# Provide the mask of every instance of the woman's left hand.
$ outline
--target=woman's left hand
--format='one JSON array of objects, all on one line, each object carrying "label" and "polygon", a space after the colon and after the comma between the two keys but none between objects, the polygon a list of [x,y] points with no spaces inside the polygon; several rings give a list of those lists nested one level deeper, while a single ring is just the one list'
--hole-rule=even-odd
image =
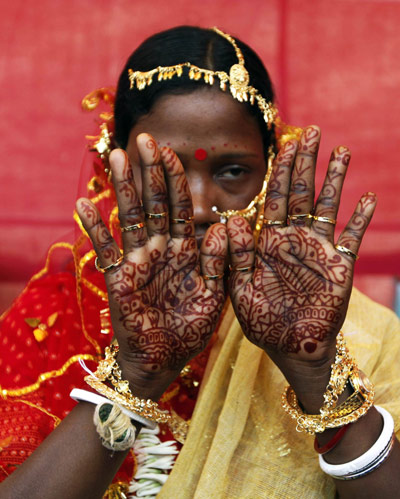
[{"label": "woman's left hand", "polygon": [[233,305],[244,332],[248,339],[266,351],[282,371],[292,385],[305,373],[312,378],[315,366],[324,366],[324,383],[335,354],[335,339],[344,321],[351,293],[354,263],[364,233],[371,219],[376,203],[376,196],[372,193],[363,194],[348,224],[339,237],[335,247],[334,232],[341,191],[351,152],[345,146],[339,146],[333,151],[324,183],[318,199],[314,207],[314,181],[316,161],[320,138],[319,127],[312,126],[305,129],[299,144],[295,141],[287,142],[277,156],[269,185],[265,207],[264,224],[255,250],[252,228],[242,217],[231,217],[228,223],[232,268],[230,283],[230,293]]}]

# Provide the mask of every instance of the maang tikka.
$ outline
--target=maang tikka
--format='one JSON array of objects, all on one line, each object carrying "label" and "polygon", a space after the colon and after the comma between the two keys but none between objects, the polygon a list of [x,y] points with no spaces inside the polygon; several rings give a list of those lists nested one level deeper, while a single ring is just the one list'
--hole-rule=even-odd
[{"label": "maang tikka", "polygon": [[[211,86],[218,79],[220,89],[225,92],[229,85],[231,96],[240,102],[248,102],[252,105],[257,104],[269,131],[278,114],[277,108],[260,94],[258,90],[249,84],[250,78],[245,63],[244,57],[234,38],[214,26],[214,31],[231,43],[235,50],[238,62],[230,67],[229,75],[224,71],[215,71],[198,67],[188,62],[181,63],[171,66],[161,66],[145,72],[128,69],[131,90],[136,88],[140,91],[152,84],[155,74],[158,82],[169,80],[175,77],[181,77],[186,67],[188,71],[188,75],[191,80],[202,80]],[[239,210],[228,210],[220,212],[216,206],[211,209],[220,216],[221,222],[225,223],[230,216],[237,215],[244,217],[251,223],[253,223],[256,230],[260,230],[262,223],[264,202],[268,184],[272,169],[272,164],[275,156],[273,147],[271,145],[268,152],[268,166],[261,190],[249,204],[246,208]]]}]

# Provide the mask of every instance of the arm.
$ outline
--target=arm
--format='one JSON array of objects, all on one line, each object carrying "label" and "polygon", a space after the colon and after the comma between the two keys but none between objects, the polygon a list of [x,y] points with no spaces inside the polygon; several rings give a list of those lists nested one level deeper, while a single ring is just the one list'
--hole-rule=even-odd
[{"label": "arm", "polygon": [[[223,273],[227,242],[225,227],[220,224],[212,226],[205,236],[200,258],[194,236],[191,198],[182,165],[176,155],[169,149],[159,151],[153,138],[143,133],[137,138],[142,170],[143,204],[135,186],[131,169],[126,155],[122,150],[113,151],[110,158],[121,226],[135,228],[122,232],[123,248],[123,259],[105,273],[113,329],[120,347],[118,360],[124,380],[128,380],[133,394],[141,398],[158,399],[188,361],[204,348],[212,334],[225,300],[222,279],[205,281],[200,272],[213,275]],[[101,498],[126,455],[126,452],[112,452],[103,447],[93,423],[94,406],[81,401],[61,424],[19,468],[0,485],[0,496],[6,498],[30,497],[43,499],[56,497],[71,498]],[[77,211],[98,255],[98,263],[103,268],[115,263],[121,255],[120,249],[103,222],[97,209],[89,200],[82,199],[77,202]],[[188,223],[173,223],[173,219],[186,219]],[[148,216],[144,213],[157,214],[162,216]]]},{"label": "arm", "polygon": [[[350,249],[350,253],[337,250],[334,239],[334,227],[344,178],[350,158],[350,151],[341,145],[333,151],[328,170],[319,198],[314,206],[314,178],[320,135],[318,127],[309,127],[304,130],[300,143],[290,140],[280,151],[272,174],[265,205],[265,223],[255,250],[251,227],[242,219],[233,216],[228,223],[229,244],[234,268],[251,268],[248,272],[233,271],[230,281],[230,293],[237,316],[248,339],[265,350],[281,371],[294,390],[306,413],[318,414],[323,402],[323,396],[330,377],[331,365],[334,361],[336,337],[344,321],[351,292],[354,261],[352,254],[357,254],[364,233],[372,216],[376,203],[375,195],[369,192],[362,197],[347,226],[337,239],[337,245]],[[381,416],[372,408],[366,415],[353,424],[338,445],[325,457],[331,463],[345,463],[363,454],[376,440],[382,428]],[[372,496],[389,494],[400,487],[399,473],[387,479],[400,462],[397,442],[386,463],[369,475],[352,481],[337,481],[337,487],[341,497],[366,497],[366,485]],[[329,441],[336,430],[327,430],[318,436],[321,445]],[[348,391],[343,393],[339,403],[349,395]],[[288,215],[291,223],[286,223]]]}]

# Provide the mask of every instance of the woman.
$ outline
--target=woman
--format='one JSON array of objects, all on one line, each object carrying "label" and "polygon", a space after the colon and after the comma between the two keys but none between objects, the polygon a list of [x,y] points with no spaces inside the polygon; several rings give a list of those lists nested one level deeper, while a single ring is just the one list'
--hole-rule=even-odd
[{"label": "woman", "polygon": [[[77,211],[96,251],[95,267],[105,276],[113,331],[119,345],[119,353],[108,351],[104,369],[111,373],[112,385],[103,384],[100,370],[86,378],[92,387],[112,402],[120,422],[124,401],[136,398],[158,401],[189,361],[208,347],[209,357],[189,434],[172,473],[161,492],[160,497],[334,497],[335,485],[340,497],[394,497],[398,488],[399,448],[388,412],[372,407],[373,391],[363,380],[339,333],[343,326],[353,356],[376,374],[377,389],[384,386],[384,397],[380,399],[398,420],[398,381],[386,375],[398,352],[398,322],[380,308],[379,333],[373,319],[373,305],[367,322],[359,313],[366,300],[357,294],[348,311],[354,263],[364,233],[376,206],[375,194],[367,193],[361,198],[351,219],[335,243],[334,230],[342,185],[351,154],[343,145],[333,151],[322,191],[314,204],[314,175],[320,136],[317,126],[306,127],[300,139],[288,139],[277,152],[276,117],[270,80],[258,58],[246,45],[217,30],[181,27],[152,36],[133,53],[120,77],[115,106],[115,146],[107,164],[108,130],[104,127],[96,145],[107,167],[90,186],[98,192],[99,203],[110,167],[119,213],[120,231],[106,225],[95,203],[83,198],[77,201]],[[1,486],[2,497],[101,497],[127,455],[103,429],[111,426],[101,401],[84,391],[75,396],[81,401],[29,458]],[[119,441],[131,443],[139,429],[165,417],[151,402],[146,413],[130,411]],[[296,433],[296,429],[316,435],[316,450],[325,453],[320,463],[327,475],[320,471],[306,435]],[[83,336],[90,340],[84,316],[95,315],[76,292],[80,306]],[[283,414],[279,397],[285,384],[282,374],[291,386],[282,403],[295,422]],[[76,265],[78,281],[86,279],[82,272],[93,253]],[[5,410],[14,396],[4,383]],[[64,394],[79,383],[64,380]],[[373,353],[369,348],[366,321],[372,333]],[[13,312],[3,320],[12,329]],[[97,431],[93,424],[94,402]],[[224,305],[229,294],[232,305]],[[334,482],[327,474],[341,478]]]}]

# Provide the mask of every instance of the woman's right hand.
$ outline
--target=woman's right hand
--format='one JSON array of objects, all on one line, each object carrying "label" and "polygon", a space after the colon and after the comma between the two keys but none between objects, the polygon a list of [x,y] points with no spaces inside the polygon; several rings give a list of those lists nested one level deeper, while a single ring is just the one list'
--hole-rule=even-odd
[{"label": "woman's right hand", "polygon": [[[132,170],[126,153],[118,148],[109,155],[118,206],[121,228],[132,227],[127,231],[122,231],[123,259],[120,264],[105,272],[113,330],[120,346],[118,360],[122,370],[123,377],[129,381],[135,396],[157,399],[179,373],[185,364],[205,347],[215,328],[225,299],[222,279],[204,280],[202,275],[223,275],[227,243],[226,227],[221,224],[215,224],[208,229],[201,246],[200,259],[194,235],[193,210],[189,187],[180,160],[170,148],[159,149],[154,139],[149,134],[140,134],[137,139],[142,175],[142,201],[135,185]],[[121,251],[102,219],[95,205],[83,197],[77,203],[77,211],[95,249],[100,267],[104,268],[118,261],[121,256]],[[156,218],[150,214],[162,214]]]}]

